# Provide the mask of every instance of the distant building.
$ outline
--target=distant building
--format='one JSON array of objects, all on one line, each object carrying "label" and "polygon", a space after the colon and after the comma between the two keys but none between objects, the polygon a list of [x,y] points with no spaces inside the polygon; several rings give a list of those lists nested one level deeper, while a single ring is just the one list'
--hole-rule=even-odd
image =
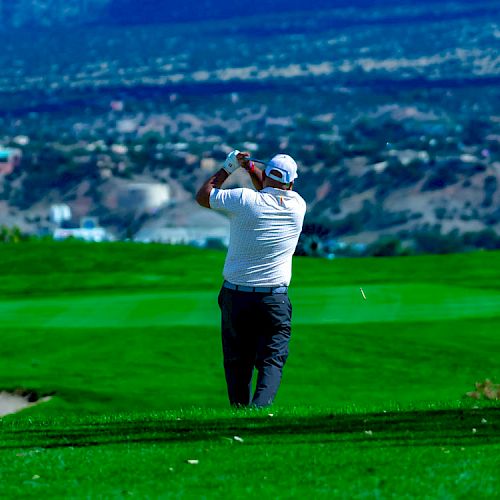
[{"label": "distant building", "polygon": [[104,241],[113,241],[114,237],[103,228],[99,226],[99,220],[95,217],[83,217],[80,223],[80,227],[58,227],[54,232],[53,236],[55,240],[65,240],[69,238],[75,238],[78,240],[92,241],[98,243]]},{"label": "distant building", "polygon": [[97,242],[114,240],[113,236],[107,232],[104,228],[99,226],[99,220],[95,217],[83,217],[80,221],[80,227],[66,227],[68,222],[71,218],[71,211],[67,205],[53,205],[50,210],[50,215],[52,220],[57,226],[52,236],[56,240],[65,240],[69,238],[74,238],[81,240]]},{"label": "distant building", "polygon": [[52,205],[50,209],[50,219],[52,223],[59,227],[63,226],[63,223],[71,220],[72,214],[71,210],[69,206],[65,204],[58,204],[56,205]]},{"label": "distant building", "polygon": [[8,175],[13,172],[16,167],[20,164],[22,157],[22,153],[20,149],[4,148],[0,148],[0,175]]},{"label": "distant building", "polygon": [[200,247],[214,246],[221,247],[227,247],[229,243],[229,234],[222,228],[209,228],[201,226],[194,227],[168,227],[140,230],[134,238],[135,241],[146,243],[163,243],[177,245],[190,245]]},{"label": "distant building", "polygon": [[52,237],[56,240],[63,240],[73,238],[91,242],[96,242],[111,241],[114,239],[103,227],[97,227],[92,229],[80,228],[57,228],[54,232]]},{"label": "distant building", "polygon": [[134,236],[134,240],[147,243],[152,242],[192,245],[202,247],[212,246],[219,247],[227,247],[229,243],[229,220],[221,214],[214,211],[207,210],[195,205],[191,200],[165,209],[153,220],[144,225]]},{"label": "distant building", "polygon": [[143,211],[149,213],[154,213],[165,205],[169,203],[171,195],[170,185],[161,183],[127,183],[120,191],[118,195],[118,208],[134,211]]}]

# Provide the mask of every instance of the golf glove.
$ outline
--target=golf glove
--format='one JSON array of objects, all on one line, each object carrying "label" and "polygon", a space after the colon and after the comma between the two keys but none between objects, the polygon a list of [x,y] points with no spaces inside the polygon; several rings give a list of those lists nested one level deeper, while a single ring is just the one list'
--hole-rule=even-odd
[{"label": "golf glove", "polygon": [[231,174],[240,167],[240,165],[238,161],[237,156],[240,152],[238,150],[234,150],[228,154],[226,159],[224,163],[223,169],[230,175]]}]

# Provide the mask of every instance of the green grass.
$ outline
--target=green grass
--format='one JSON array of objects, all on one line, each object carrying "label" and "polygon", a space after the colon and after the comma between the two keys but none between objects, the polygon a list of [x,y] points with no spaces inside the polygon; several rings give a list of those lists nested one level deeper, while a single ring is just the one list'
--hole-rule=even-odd
[{"label": "green grass", "polygon": [[[271,410],[234,412],[227,408],[221,355],[216,298],[221,281],[224,253],[154,245],[112,244],[94,245],[71,242],[0,246],[0,388],[27,387],[55,395],[51,401],[0,420],[0,497],[33,496],[126,497],[181,497],[262,496],[270,498],[311,495],[315,497],[492,497],[497,490],[500,447],[498,404],[463,398],[477,380],[500,380],[498,357],[500,252],[387,259],[337,260],[295,259],[291,295],[294,308],[291,353],[275,406]],[[200,460],[196,466],[185,463],[190,458]]]},{"label": "green grass", "polygon": [[[423,411],[404,410],[362,414],[355,412],[330,413],[316,409],[296,411],[276,410],[274,415],[201,410],[185,412],[166,412],[144,415],[128,414],[108,417],[60,419],[14,422],[2,431],[2,483],[10,495],[57,496],[123,497],[132,494],[141,498],[171,497],[206,498],[257,496],[267,498],[313,497],[330,498],[334,496],[345,498],[384,496],[407,497],[493,497],[497,492],[499,423],[495,408]],[[189,465],[188,460],[199,460],[198,464]]]}]

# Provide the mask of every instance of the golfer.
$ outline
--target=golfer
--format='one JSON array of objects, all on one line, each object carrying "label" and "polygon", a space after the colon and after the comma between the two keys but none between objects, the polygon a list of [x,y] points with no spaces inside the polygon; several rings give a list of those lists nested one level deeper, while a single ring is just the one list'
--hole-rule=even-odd
[{"label": "golfer", "polygon": [[[225,374],[230,404],[234,406],[249,406],[262,407],[270,405],[274,400],[281,381],[283,367],[287,359],[291,328],[292,307],[287,292],[291,277],[292,259],[302,228],[306,205],[301,196],[292,190],[294,181],[297,177],[297,166],[293,158],[284,154],[275,155],[266,165],[264,171],[257,169],[247,153],[241,153],[236,150],[228,154],[223,168],[205,182],[198,191],[196,199],[201,206],[214,209],[227,214],[230,220],[230,241],[223,272],[224,280],[218,299],[222,318],[222,340]],[[220,189],[224,182],[240,166],[247,170],[256,190],[246,188]],[[255,392],[252,397],[252,378],[255,367],[258,373]]]}]

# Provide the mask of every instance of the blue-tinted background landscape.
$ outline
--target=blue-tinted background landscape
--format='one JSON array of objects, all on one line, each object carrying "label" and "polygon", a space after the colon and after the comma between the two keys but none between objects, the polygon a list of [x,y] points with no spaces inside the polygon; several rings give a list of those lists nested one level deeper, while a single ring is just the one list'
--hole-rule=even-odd
[{"label": "blue-tinted background landscape", "polygon": [[[1,223],[31,234],[53,234],[55,229],[51,206],[68,205],[72,217],[64,223],[73,228],[89,217],[115,239],[132,238],[142,241],[184,241],[214,245],[227,240],[227,220],[199,210],[192,201],[197,186],[207,174],[216,170],[230,149],[246,150],[265,159],[282,150],[297,158],[301,174],[296,186],[309,204],[306,227],[297,252],[304,254],[335,255],[399,254],[454,251],[499,247],[500,108],[498,3],[493,1],[465,2],[320,1],[304,2],[175,2],[118,0],[30,1],[1,1],[3,50],[0,56],[0,146],[11,151],[10,165],[0,173]],[[241,174],[230,185],[250,185]],[[192,228],[209,227],[202,235]]]}]

